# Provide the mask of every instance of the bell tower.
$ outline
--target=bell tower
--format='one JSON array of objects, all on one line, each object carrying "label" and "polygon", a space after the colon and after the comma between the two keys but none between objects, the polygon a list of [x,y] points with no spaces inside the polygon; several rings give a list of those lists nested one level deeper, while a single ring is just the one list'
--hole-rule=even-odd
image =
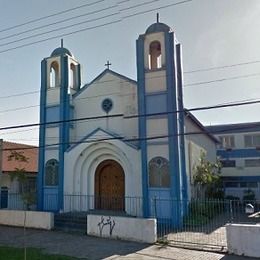
[{"label": "bell tower", "polygon": [[[145,33],[139,36],[137,43],[137,70],[138,92],[139,126],[139,134],[142,159],[142,183],[144,203],[143,208],[144,216],[146,217],[156,213],[158,218],[173,218],[176,224],[180,223],[183,210],[176,205],[171,205],[170,200],[179,201],[183,199],[187,199],[187,185],[185,165],[184,134],[184,117],[182,91],[182,71],[181,46],[177,41],[175,34],[168,25],[159,22],[159,15],[157,15],[157,22],[149,26]],[[154,205],[154,198],[165,199],[165,205]]]},{"label": "bell tower", "polygon": [[73,106],[71,100],[71,96],[79,90],[81,84],[80,69],[80,65],[75,59],[70,51],[63,47],[63,41],[61,41],[61,47],[57,48],[52,52],[50,57],[43,59],[41,63],[41,84],[40,107],[40,133],[39,150],[38,183],[38,209],[56,211],[63,209],[63,201],[64,163],[64,153],[69,146],[70,142],[70,134],[72,126],[71,120],[73,113]]}]

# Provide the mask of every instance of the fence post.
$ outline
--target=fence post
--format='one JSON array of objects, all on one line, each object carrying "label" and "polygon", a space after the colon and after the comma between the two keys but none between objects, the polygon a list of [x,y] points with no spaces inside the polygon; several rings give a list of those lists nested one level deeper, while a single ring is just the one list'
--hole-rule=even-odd
[{"label": "fence post", "polygon": [[232,205],[233,203],[232,202],[234,201],[230,200],[229,201],[230,215],[230,222],[233,223],[233,209]]},{"label": "fence post", "polygon": [[156,195],[153,200],[154,200],[154,217],[157,218],[157,200]]}]

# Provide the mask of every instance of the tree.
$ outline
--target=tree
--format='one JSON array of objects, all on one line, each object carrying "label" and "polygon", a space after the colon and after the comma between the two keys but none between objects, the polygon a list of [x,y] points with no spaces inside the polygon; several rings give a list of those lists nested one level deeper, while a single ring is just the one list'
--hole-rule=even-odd
[{"label": "tree", "polygon": [[[29,209],[31,205],[35,203],[35,194],[28,190],[28,175],[24,167],[15,167],[15,171],[10,172],[10,175],[11,181],[17,180],[20,185],[21,191],[21,197],[27,209]],[[28,163],[29,159],[22,153],[24,152],[11,151],[9,156],[8,157],[8,161],[14,161],[22,163]]]},{"label": "tree", "polygon": [[199,162],[194,168],[194,183],[196,187],[197,191],[197,196],[199,197],[218,198],[223,197],[222,191],[220,191],[221,181],[220,177],[221,169],[221,164],[219,161],[215,162],[211,162],[206,159],[206,155],[205,152],[201,152],[199,160]]}]

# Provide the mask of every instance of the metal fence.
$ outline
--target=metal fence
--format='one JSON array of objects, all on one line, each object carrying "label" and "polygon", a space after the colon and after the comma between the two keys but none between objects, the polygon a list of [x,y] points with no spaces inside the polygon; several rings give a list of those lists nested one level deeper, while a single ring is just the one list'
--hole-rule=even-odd
[{"label": "metal fence", "polygon": [[[206,248],[209,249],[214,249],[218,251],[225,251],[227,247],[226,234],[226,230],[225,225],[229,223],[247,223],[254,224],[260,221],[260,201],[222,200],[204,200],[194,199],[187,201],[180,201],[164,199],[163,202],[167,201],[167,205],[172,205],[173,210],[172,218],[163,215],[162,212],[158,211],[158,205],[162,201],[157,198],[152,200],[155,208],[154,212],[158,214],[154,216],[157,218],[157,231],[159,240],[169,243],[174,243],[175,245],[200,247],[202,249]],[[248,204],[252,205],[248,208],[252,210],[250,213],[246,213],[246,208]],[[178,215],[182,217],[180,219],[177,223],[175,220],[178,219]],[[254,212],[256,214],[249,214]],[[257,212],[259,212],[259,218],[258,216]]]},{"label": "metal fence", "polygon": [[[225,225],[229,223],[255,223],[260,222],[260,214],[256,213],[260,211],[260,201],[255,200],[251,201],[247,200],[210,200],[204,199],[178,200],[154,197],[149,199],[149,217],[153,217],[157,219],[157,229],[158,239],[161,241],[178,245],[194,246],[204,248],[213,248],[224,251],[227,246]],[[57,228],[81,230],[85,233],[87,226],[87,214],[118,215],[128,217],[143,217],[143,199],[140,197],[123,197],[125,198],[113,197],[106,198],[92,195],[84,195],[66,194],[63,199],[63,209],[61,211],[54,207],[58,199],[57,195],[51,194],[45,197],[44,207],[46,211],[55,211],[55,227]],[[8,194],[8,199],[7,203],[0,203],[5,206],[9,209],[29,209],[28,205],[20,194]],[[256,214],[251,214],[246,213],[246,205],[252,204],[251,212]],[[29,207],[31,210],[36,210],[35,204]]]}]

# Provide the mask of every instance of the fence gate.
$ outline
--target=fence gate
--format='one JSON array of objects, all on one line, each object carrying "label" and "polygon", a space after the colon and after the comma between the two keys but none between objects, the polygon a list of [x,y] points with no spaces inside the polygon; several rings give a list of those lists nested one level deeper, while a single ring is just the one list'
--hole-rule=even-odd
[{"label": "fence gate", "polygon": [[8,188],[6,187],[1,187],[1,208],[7,208],[8,206]]},{"label": "fence gate", "polygon": [[[173,209],[171,219],[169,217],[161,218],[161,215],[157,215],[158,209],[160,212],[160,205],[164,205],[160,201],[160,199],[153,199],[154,214],[155,218],[157,216],[157,228],[158,240],[179,246],[191,248],[195,248],[218,251],[227,251],[226,230],[225,225],[228,223],[234,223],[255,224],[259,222],[258,218],[254,218],[253,215],[247,214],[246,210],[245,210],[248,204],[253,208],[253,212],[260,212],[260,201],[256,200],[239,199],[233,200],[199,200],[181,201],[171,200],[170,203]],[[180,221],[176,221],[176,215],[178,220]],[[181,219],[177,217],[182,216]]]}]

